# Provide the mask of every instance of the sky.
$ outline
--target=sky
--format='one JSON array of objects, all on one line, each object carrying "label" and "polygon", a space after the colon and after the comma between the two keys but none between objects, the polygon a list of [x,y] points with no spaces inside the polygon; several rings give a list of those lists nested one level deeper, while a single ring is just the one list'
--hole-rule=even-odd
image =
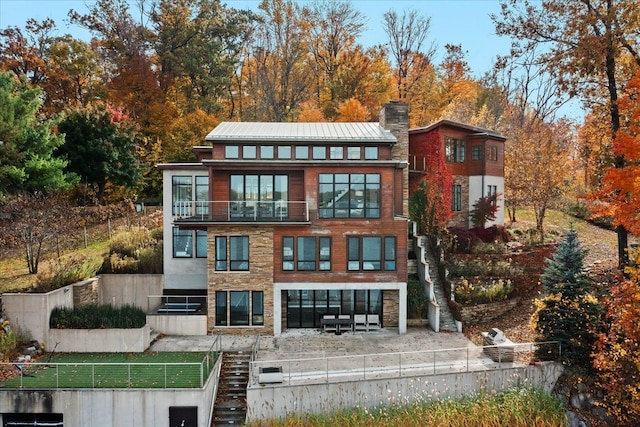
[{"label": "sky", "polygon": [[[467,53],[467,60],[474,75],[478,77],[491,69],[496,56],[508,54],[510,43],[507,38],[496,36],[494,26],[489,16],[490,13],[498,13],[500,9],[498,0],[415,0],[411,1],[397,0],[351,0],[354,6],[365,15],[367,29],[358,41],[365,47],[386,43],[386,35],[381,26],[383,13],[394,8],[400,15],[404,9],[415,9],[423,16],[431,18],[431,26],[426,43],[435,42],[437,49],[436,63],[440,62],[445,51],[445,44],[460,44]],[[69,33],[78,38],[87,40],[91,37],[87,31],[76,26],[70,26],[65,22],[68,10],[73,9],[83,13],[88,10],[86,5],[96,3],[90,0],[0,0],[0,30],[12,26],[23,28],[27,19],[34,18],[40,21],[46,18],[53,18],[57,24],[59,35]],[[229,6],[241,9],[257,9],[258,0],[222,0]],[[308,2],[304,0],[297,0],[302,4]]]}]

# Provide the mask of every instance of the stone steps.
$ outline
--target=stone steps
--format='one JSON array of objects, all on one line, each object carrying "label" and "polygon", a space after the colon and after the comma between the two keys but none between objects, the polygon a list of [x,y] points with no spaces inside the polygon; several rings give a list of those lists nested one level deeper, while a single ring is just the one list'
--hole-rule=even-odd
[{"label": "stone steps", "polygon": [[447,303],[449,296],[445,294],[445,292],[439,276],[437,272],[436,262],[431,253],[428,249],[426,252],[425,259],[430,267],[430,276],[434,286],[434,292],[436,300],[440,307],[440,324],[439,326],[440,332],[457,332],[455,320]]},{"label": "stone steps", "polygon": [[236,351],[234,352],[224,352],[218,385],[218,389],[214,407],[213,417],[211,426],[244,425],[246,418],[247,407],[246,398],[246,392],[249,376],[249,371],[250,351]]}]

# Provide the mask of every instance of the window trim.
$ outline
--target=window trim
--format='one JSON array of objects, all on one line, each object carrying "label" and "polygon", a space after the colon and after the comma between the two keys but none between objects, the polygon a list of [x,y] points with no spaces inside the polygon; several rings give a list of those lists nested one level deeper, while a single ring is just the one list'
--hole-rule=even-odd
[{"label": "window trim", "polygon": [[[397,267],[397,236],[390,235],[386,236],[380,235],[349,235],[347,238],[347,246],[346,250],[347,260],[347,271],[373,272],[388,271],[396,271]],[[371,247],[365,239],[378,239],[379,247],[378,253],[376,258],[369,258],[365,259],[365,246]],[[388,257],[387,245],[393,245],[392,258]],[[393,266],[387,267],[388,263],[393,263]],[[365,265],[370,263],[371,266]]]},{"label": "window trim", "polygon": [[445,142],[445,158],[447,162],[452,163],[465,163],[465,156],[466,144],[465,140],[450,137],[446,137]]},{"label": "window trim", "polygon": [[[174,259],[180,259],[193,258],[193,234],[192,230],[182,230],[178,227],[172,227],[172,254]],[[185,251],[176,251],[178,237],[181,238],[188,239],[184,247]]]}]

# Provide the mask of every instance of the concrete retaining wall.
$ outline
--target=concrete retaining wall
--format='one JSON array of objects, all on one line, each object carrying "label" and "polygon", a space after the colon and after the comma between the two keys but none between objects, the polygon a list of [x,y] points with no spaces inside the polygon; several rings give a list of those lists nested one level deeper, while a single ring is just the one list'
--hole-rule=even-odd
[{"label": "concrete retaining wall", "polygon": [[[216,391],[220,366],[219,361],[215,369],[202,389],[105,389],[49,390],[0,390],[0,407],[3,413],[52,413],[63,414],[63,421],[65,426],[118,427],[124,426],[170,427],[169,407],[197,407],[198,427],[209,427],[212,404]],[[0,424],[2,424],[2,414],[0,414]]]},{"label": "concrete retaining wall", "polygon": [[31,339],[36,340],[41,343],[45,343],[47,347],[53,348],[48,341],[49,320],[51,311],[56,307],[64,307],[73,308],[73,294],[71,285],[46,293],[6,293],[2,295],[2,303],[4,312],[13,324],[18,326],[22,331],[29,332]]},{"label": "concrete retaining wall", "polygon": [[506,369],[406,377],[317,384],[251,386],[247,391],[248,412],[247,419],[251,421],[265,420],[272,418],[283,418],[289,415],[304,413],[322,413],[349,408],[362,407],[371,408],[396,405],[407,405],[419,401],[435,399],[456,398],[482,392],[500,392],[516,386],[531,385],[551,391],[562,371],[562,366],[551,362]]},{"label": "concrete retaining wall", "polygon": [[121,306],[125,304],[135,305],[147,312],[149,308],[147,298],[148,295],[163,295],[163,275],[159,274],[106,274],[100,276],[101,280],[99,292],[99,299],[102,304],[111,304],[115,306]]},{"label": "concrete retaining wall", "polygon": [[58,342],[56,351],[63,352],[143,352],[150,346],[150,328],[148,324],[143,327],[135,329],[49,329],[48,334],[49,349]]},{"label": "concrete retaining wall", "polygon": [[168,335],[207,335],[207,315],[147,315],[146,318],[147,325],[151,327],[155,331]]}]

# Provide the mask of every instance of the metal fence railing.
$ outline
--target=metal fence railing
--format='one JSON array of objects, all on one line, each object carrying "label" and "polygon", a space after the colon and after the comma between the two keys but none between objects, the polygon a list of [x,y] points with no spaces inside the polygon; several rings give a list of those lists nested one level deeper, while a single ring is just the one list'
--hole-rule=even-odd
[{"label": "metal fence railing", "polygon": [[99,388],[157,388],[161,389],[184,388],[202,388],[209,377],[219,356],[220,337],[218,337],[199,362],[157,363],[153,362],[110,363],[92,362],[26,362],[0,363],[0,367],[6,371],[15,371],[16,375],[0,383],[3,389],[22,388],[56,389]]},{"label": "metal fence railing", "polygon": [[535,353],[539,346],[544,345],[546,351],[553,355],[553,360],[560,360],[561,347],[559,342],[546,342],[542,343],[510,343],[503,345],[482,346],[406,352],[366,354],[343,356],[334,356],[315,358],[284,359],[252,361],[250,365],[250,385],[259,384],[259,373],[261,368],[280,368],[283,374],[283,380],[289,384],[300,383],[308,384],[409,376],[428,375],[491,369],[503,369],[529,364],[536,359]]}]

